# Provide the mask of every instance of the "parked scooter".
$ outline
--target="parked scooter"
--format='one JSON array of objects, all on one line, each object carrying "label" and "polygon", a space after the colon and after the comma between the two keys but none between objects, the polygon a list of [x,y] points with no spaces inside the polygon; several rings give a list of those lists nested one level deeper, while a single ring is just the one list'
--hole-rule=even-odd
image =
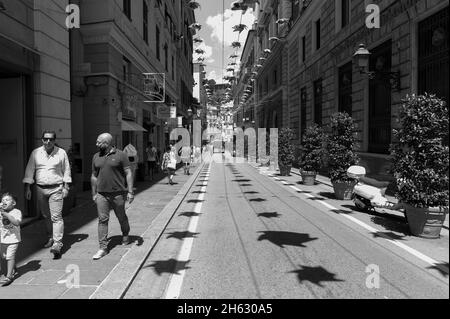
[{"label": "parked scooter", "polygon": [[355,205],[359,210],[366,211],[373,210],[376,208],[399,209],[399,205],[391,202],[385,197],[385,193],[390,182],[376,180],[365,176],[366,172],[365,167],[355,165],[347,168],[347,176],[356,180],[358,182],[355,186],[352,198]]}]

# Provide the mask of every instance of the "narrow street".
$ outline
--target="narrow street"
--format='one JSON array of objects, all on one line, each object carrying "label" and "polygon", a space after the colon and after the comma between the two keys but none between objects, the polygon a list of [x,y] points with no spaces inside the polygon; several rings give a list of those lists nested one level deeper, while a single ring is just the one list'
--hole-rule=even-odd
[{"label": "narrow street", "polygon": [[125,294],[124,298],[178,298],[182,299],[213,298],[377,298],[448,298],[448,227],[443,229],[441,239],[429,240],[400,235],[381,226],[379,219],[391,217],[370,216],[353,211],[351,201],[337,201],[333,199],[332,190],[321,184],[309,187],[300,184],[301,177],[292,175],[286,180],[247,164],[222,164],[214,161],[204,165],[192,187]]}]

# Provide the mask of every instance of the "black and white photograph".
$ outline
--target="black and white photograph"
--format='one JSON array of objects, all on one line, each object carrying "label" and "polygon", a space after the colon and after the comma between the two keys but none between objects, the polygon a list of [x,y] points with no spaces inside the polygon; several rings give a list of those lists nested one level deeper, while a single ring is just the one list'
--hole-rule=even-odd
[{"label": "black and white photograph", "polygon": [[157,302],[169,317],[273,317],[285,310],[298,311],[300,305],[281,301],[348,300],[449,299],[449,0],[0,0],[0,299],[142,300]]}]

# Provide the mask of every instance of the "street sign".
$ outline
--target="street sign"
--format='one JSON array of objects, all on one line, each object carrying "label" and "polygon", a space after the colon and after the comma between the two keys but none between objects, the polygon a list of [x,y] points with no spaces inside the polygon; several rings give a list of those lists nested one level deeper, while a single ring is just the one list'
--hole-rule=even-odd
[{"label": "street sign", "polygon": [[163,120],[167,121],[167,119],[169,119],[171,115],[171,112],[170,107],[164,104],[163,105],[159,105],[157,108],[157,118]]},{"label": "street sign", "polygon": [[150,103],[165,102],[165,73],[143,73],[143,80],[142,78],[143,86],[143,92],[147,99],[143,102]]}]

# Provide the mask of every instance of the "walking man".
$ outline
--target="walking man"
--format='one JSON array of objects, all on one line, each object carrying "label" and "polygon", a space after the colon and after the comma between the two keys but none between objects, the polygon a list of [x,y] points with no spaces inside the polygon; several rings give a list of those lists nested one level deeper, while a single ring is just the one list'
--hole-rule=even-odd
[{"label": "walking man", "polygon": [[55,146],[56,133],[52,131],[44,131],[42,135],[43,146],[36,149],[32,152],[27,165],[23,182],[25,185],[25,196],[28,201],[32,198],[31,185],[36,183],[36,195],[39,207],[42,214],[46,219],[48,240],[44,247],[51,248],[50,252],[54,254],[54,259],[59,259],[61,255],[62,242],[64,230],[64,224],[62,215],[63,205],[63,199],[69,194],[69,185],[72,181],[69,160],[66,152],[59,147]]},{"label": "walking man", "polygon": [[92,161],[92,168],[91,183],[93,200],[96,202],[98,215],[98,237],[100,249],[93,257],[94,260],[98,260],[108,254],[108,241],[107,241],[110,210],[113,210],[120,224],[123,237],[122,244],[126,245],[130,243],[129,236],[130,228],[128,220],[125,210],[125,203],[127,199],[130,205],[134,199],[133,184],[133,176],[127,154],[121,151],[112,145],[113,137],[108,133],[104,133],[99,135],[96,142],[99,152],[94,155]]}]

